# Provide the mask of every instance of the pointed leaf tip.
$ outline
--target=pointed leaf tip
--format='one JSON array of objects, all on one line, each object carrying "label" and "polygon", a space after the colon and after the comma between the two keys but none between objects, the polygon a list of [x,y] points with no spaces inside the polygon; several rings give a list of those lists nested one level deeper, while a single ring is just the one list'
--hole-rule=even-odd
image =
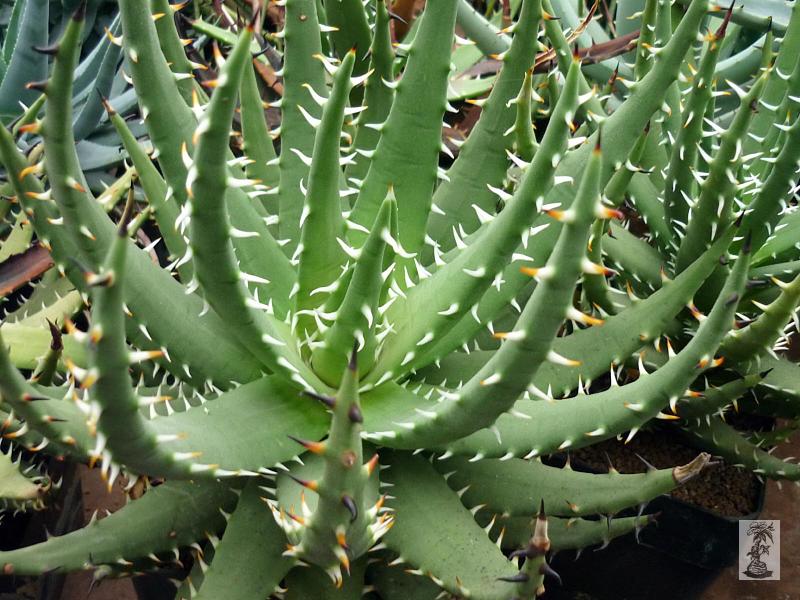
[{"label": "pointed leaf tip", "polygon": [[60,329],[48,318],[45,320],[48,324],[51,336],[51,340],[50,349],[55,352],[63,351],[63,344],[62,335]]},{"label": "pointed leaf tip", "polygon": [[261,23],[261,14],[262,6],[260,2],[253,2],[254,11],[251,18],[248,22],[246,26],[247,30],[252,33],[259,31]]},{"label": "pointed leaf tip", "polygon": [[73,13],[72,18],[73,21],[80,22],[84,21],[86,14],[87,4],[87,0],[81,0],[77,7]]},{"label": "pointed leaf tip", "polygon": [[727,10],[722,22],[717,30],[714,35],[715,39],[718,40],[723,39],[725,35],[729,24],[731,20],[732,15],[735,4],[735,0],[732,0],[731,4]]}]

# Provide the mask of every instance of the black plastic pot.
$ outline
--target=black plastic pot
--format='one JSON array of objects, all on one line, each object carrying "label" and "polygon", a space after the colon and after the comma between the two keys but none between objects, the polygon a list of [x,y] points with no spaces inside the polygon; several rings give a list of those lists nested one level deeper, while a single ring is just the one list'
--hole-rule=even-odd
[{"label": "black plastic pot", "polygon": [[[0,549],[9,550],[28,546],[46,540],[46,531],[56,535],[62,535],[79,527],[82,521],[81,487],[79,480],[74,477],[74,466],[52,461],[48,465],[48,472],[53,478],[62,480],[62,486],[58,494],[49,499],[51,507],[44,511],[15,515],[7,513],[0,524]],[[61,590],[65,574],[55,571],[40,576],[36,585],[37,600],[58,600]],[[0,580],[0,592],[15,592],[18,586],[33,579],[29,577],[19,577],[12,575],[1,575]],[[10,595],[11,599],[23,597],[16,595]],[[0,600],[6,597],[0,593]]]},{"label": "black plastic pot", "polygon": [[[563,586],[551,579],[546,582],[547,591],[544,598],[548,600],[673,600],[678,597],[684,600],[702,599],[705,588],[718,576],[721,570],[734,564],[738,559],[738,520],[743,519],[756,519],[762,510],[765,496],[765,485],[759,482],[757,508],[752,514],[740,517],[725,516],[668,496],[658,497],[649,503],[646,513],[660,513],[656,524],[648,526],[640,532],[638,544],[633,535],[624,536],[613,541],[604,549],[585,549],[576,560],[574,552],[564,552],[552,558],[551,564],[562,577]],[[574,459],[572,466],[584,470]]]},{"label": "black plastic pot", "polygon": [[[0,521],[0,550],[9,550],[18,547],[18,540],[22,539],[27,528],[31,518],[29,514],[22,513],[15,515],[12,513],[6,513]],[[15,591],[16,585],[13,577],[4,576],[0,576],[0,594]]]},{"label": "black plastic pot", "polygon": [[760,483],[756,510],[751,514],[740,517],[728,517],[667,496],[657,498],[648,506],[648,511],[661,511],[657,527],[648,527],[641,532],[640,541],[644,545],[660,551],[676,559],[707,569],[720,569],[734,564],[738,558],[738,520],[756,519],[762,510],[765,496],[765,486]]}]

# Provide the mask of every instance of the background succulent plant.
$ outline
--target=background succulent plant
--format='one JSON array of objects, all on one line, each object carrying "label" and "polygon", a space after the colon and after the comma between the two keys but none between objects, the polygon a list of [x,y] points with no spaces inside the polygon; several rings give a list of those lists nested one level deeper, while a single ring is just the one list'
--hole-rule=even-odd
[{"label": "background succulent plant", "polygon": [[0,454],[0,509],[10,511],[40,510],[44,508],[46,496],[56,485],[34,465],[23,462],[21,452],[15,453],[9,442],[5,442],[4,447]]},{"label": "background succulent plant", "polygon": [[[59,355],[48,354],[49,331],[34,339],[12,322],[2,327],[0,374],[6,435],[29,449],[99,465],[110,486],[120,474],[158,484],[117,513],[74,533],[0,555],[5,574],[96,568],[100,577],[163,567],[180,547],[195,547],[195,567],[177,597],[361,597],[365,583],[379,597],[531,598],[542,591],[548,550],[597,544],[647,524],[648,516],[603,520],[582,519],[640,506],[692,477],[709,461],[708,453],[683,466],[636,475],[582,473],[541,464],[539,457],[619,436],[629,439],[656,418],[679,420],[707,448],[770,476],[797,479],[798,467],[762,451],[716,415],[749,390],[759,402],[750,409],[796,411],[798,366],[771,353],[798,305],[799,281],[767,288],[747,283],[797,271],[792,198],[798,158],[794,114],[799,16],[794,8],[776,57],[767,38],[752,74],[728,83],[740,102],[716,105],[715,82],[728,16],[698,40],[709,6],[693,0],[676,24],[668,1],[646,1],[633,64],[599,91],[587,79],[549,0],[522,1],[479,120],[451,164],[440,160],[456,17],[465,7],[456,0],[430,2],[402,45],[391,46],[389,13],[382,2],[285,0],[280,33],[259,32],[260,12],[235,33],[195,19],[192,29],[233,47],[213,49],[217,77],[198,85],[165,0],[120,0],[121,47],[153,152],[148,153],[112,102],[104,105],[134,170],[138,187],[117,184],[114,199],[126,198],[125,211],[109,213],[93,194],[76,151],[72,94],[86,12],[82,4],[48,54],[54,62],[47,80],[29,87],[44,94],[44,116],[25,129],[43,139],[43,156],[25,157],[11,132],[0,129],[0,156],[25,217],[68,280],[91,304],[89,323],[69,322]],[[270,131],[252,61],[268,62],[281,60],[280,129]],[[64,366],[67,380],[40,381],[22,374],[39,355]],[[161,238],[145,252],[129,239],[155,223]],[[535,74],[534,59],[547,41],[552,72]],[[647,235],[636,236],[626,227],[633,213],[642,218]]]}]

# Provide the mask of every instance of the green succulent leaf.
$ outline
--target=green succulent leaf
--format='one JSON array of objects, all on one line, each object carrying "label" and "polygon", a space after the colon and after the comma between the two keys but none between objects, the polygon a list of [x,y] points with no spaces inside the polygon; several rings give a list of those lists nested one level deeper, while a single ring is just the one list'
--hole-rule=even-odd
[{"label": "green succulent leaf", "polygon": [[231,511],[236,504],[236,494],[227,484],[211,481],[201,482],[168,482],[155,488],[110,516],[92,522],[83,528],[22,549],[0,552],[0,560],[5,572],[21,575],[40,573],[57,569],[65,571],[80,570],[115,564],[119,561],[145,558],[150,554],[170,552],[175,548],[193,543],[224,528],[225,521],[219,510]]},{"label": "green succulent leaf", "polygon": [[492,599],[505,600],[508,596],[497,580],[515,574],[516,570],[474,521],[470,512],[460,503],[457,495],[422,457],[414,457],[400,453],[392,453],[388,460],[390,467],[387,472],[395,497],[391,504],[395,511],[396,524],[384,538],[387,546],[422,571],[436,577],[438,585],[455,594]]}]

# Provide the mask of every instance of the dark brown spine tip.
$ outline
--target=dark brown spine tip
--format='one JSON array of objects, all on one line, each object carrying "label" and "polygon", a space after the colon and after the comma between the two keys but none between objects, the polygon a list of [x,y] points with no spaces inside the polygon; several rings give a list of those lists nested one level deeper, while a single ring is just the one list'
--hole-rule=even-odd
[{"label": "dark brown spine tip", "polygon": [[512,583],[523,583],[529,581],[530,578],[528,574],[523,572],[521,572],[511,576],[501,577],[498,578],[498,581],[502,581]]},{"label": "dark brown spine tip", "polygon": [[391,19],[399,21],[404,24],[408,26],[408,21],[404,18],[401,16],[390,10],[386,10],[388,14]]},{"label": "dark brown spine tip", "polygon": [[40,81],[29,82],[25,85],[26,89],[39,91],[45,93],[47,85],[47,80]]},{"label": "dark brown spine tip", "polygon": [[348,417],[351,422],[355,424],[359,424],[363,423],[363,415],[360,408],[357,404],[353,404],[350,408],[348,412]]},{"label": "dark brown spine tip", "polygon": [[759,376],[763,379],[767,377],[771,372],[773,369],[774,368],[769,368],[771,369],[768,369],[759,373]]},{"label": "dark brown spine tip", "polygon": [[726,299],[725,304],[727,306],[731,305],[738,302],[740,297],[738,293],[732,293],[731,296]]},{"label": "dark brown spine tip", "polygon": [[346,494],[342,496],[341,501],[342,503],[349,512],[351,516],[350,522],[353,523],[358,517],[358,509],[354,499],[350,496]]},{"label": "dark brown spine tip", "polygon": [[305,480],[295,476],[290,473],[288,475],[293,481],[302,486],[315,492],[318,488],[317,482],[312,480]]},{"label": "dark brown spine tip", "polygon": [[612,74],[608,81],[608,86],[613,86],[618,78],[619,70],[620,65],[618,61]]},{"label": "dark brown spine tip", "polygon": [[111,105],[107,97],[96,87],[95,90],[99,97],[102,105],[109,117],[113,116],[117,114],[115,109]]},{"label": "dark brown spine tip", "polygon": [[268,45],[266,45],[266,41],[261,47],[259,51],[251,53],[251,58],[256,59],[261,56],[266,54],[270,49]]},{"label": "dark brown spine tip", "polygon": [[325,445],[321,442],[313,442],[310,440],[305,440],[301,438],[296,437],[292,435],[287,435],[287,437],[294,442],[300,445],[307,450],[316,454],[322,454],[325,450]]},{"label": "dark brown spine tip", "polygon": [[540,517],[545,517],[544,500],[545,499],[541,498],[540,501],[539,509],[537,514],[537,518]]},{"label": "dark brown spine tip", "polygon": [[760,279],[754,279],[752,280],[748,280],[745,285],[745,289],[755,289],[767,287],[770,283],[768,281]]},{"label": "dark brown spine tip", "polygon": [[63,344],[62,335],[60,330],[54,323],[47,319],[48,324],[51,336],[51,342],[50,346],[51,350],[55,352],[59,352],[63,350]]},{"label": "dark brown spine tip", "polygon": [[59,44],[51,44],[53,45],[41,46],[34,45],[30,47],[36,52],[45,55],[52,56],[57,56],[59,49]]},{"label": "dark brown spine tip", "polygon": [[742,245],[742,253],[746,254],[750,254],[752,245],[752,234],[748,231],[745,237],[744,241]]},{"label": "dark brown spine tip", "polygon": [[306,390],[301,393],[303,394],[317,400],[330,409],[334,408],[336,403],[335,398],[329,396],[323,395],[313,391]]},{"label": "dark brown spine tip", "polygon": [[727,27],[730,22],[735,4],[735,0],[733,0],[730,5],[726,12],[725,16],[721,24],[714,35],[717,40],[723,39],[726,33]]},{"label": "dark brown spine tip", "polygon": [[256,32],[260,29],[261,21],[261,3],[254,3],[255,8],[253,12],[252,16],[247,25],[247,29],[252,32]]},{"label": "dark brown spine tip", "polygon": [[73,21],[80,22],[84,21],[86,14],[87,3],[86,0],[82,0],[74,12],[72,16]]},{"label": "dark brown spine tip", "polygon": [[556,579],[559,585],[563,585],[562,580],[559,574],[546,562],[542,562],[542,563],[539,569],[540,574],[552,577],[552,578]]},{"label": "dark brown spine tip", "polygon": [[740,212],[735,221],[734,224],[737,228],[740,227],[743,221],[745,214],[744,210]]}]

